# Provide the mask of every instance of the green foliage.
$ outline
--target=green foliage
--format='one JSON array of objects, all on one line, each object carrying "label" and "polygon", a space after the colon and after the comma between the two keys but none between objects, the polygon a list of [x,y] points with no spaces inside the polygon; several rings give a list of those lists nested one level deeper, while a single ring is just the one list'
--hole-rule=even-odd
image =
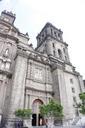
[{"label": "green foliage", "polygon": [[85,115],[85,91],[84,93],[80,93],[79,96],[81,100],[81,103],[78,104],[78,108],[81,110],[79,110],[80,112],[81,113]]},{"label": "green foliage", "polygon": [[85,104],[85,91],[84,93],[80,93],[79,96],[82,101],[83,104]]},{"label": "green foliage", "polygon": [[41,105],[40,107],[40,111],[41,115],[48,117],[53,117],[58,118],[56,117],[61,118],[63,117],[63,107],[57,102],[53,100],[50,100],[48,104],[46,105]]},{"label": "green foliage", "polygon": [[31,109],[19,109],[15,111],[15,115],[18,117],[23,118],[29,118],[31,115],[32,114]]}]

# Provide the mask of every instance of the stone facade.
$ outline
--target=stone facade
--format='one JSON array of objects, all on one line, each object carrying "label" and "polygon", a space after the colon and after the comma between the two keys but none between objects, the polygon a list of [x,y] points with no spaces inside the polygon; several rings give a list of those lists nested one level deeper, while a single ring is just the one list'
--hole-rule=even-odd
[{"label": "stone facade", "polygon": [[[34,114],[39,114],[39,106],[41,103],[46,104],[48,103],[50,99],[54,98],[55,99],[61,103],[64,109],[64,119],[66,120],[71,119],[77,116],[78,116],[77,109],[75,108],[76,102],[79,102],[79,93],[85,91],[84,88],[85,89],[83,84],[82,77],[75,69],[75,68],[71,63],[69,58],[68,49],[68,45],[67,43],[63,41],[63,37],[62,36],[63,32],[59,29],[55,28],[51,23],[47,23],[40,33],[38,34],[37,39],[37,45],[36,49],[33,48],[31,44],[28,43],[29,39],[28,33],[24,34],[20,33],[20,32],[14,25],[15,18],[16,16],[10,12],[4,11],[1,13],[0,22],[0,114],[2,114],[4,118],[15,118],[14,111],[20,108],[22,109],[25,108],[31,108]],[[36,125],[39,125],[37,121]],[[37,107],[38,109],[36,109],[36,105]]]}]

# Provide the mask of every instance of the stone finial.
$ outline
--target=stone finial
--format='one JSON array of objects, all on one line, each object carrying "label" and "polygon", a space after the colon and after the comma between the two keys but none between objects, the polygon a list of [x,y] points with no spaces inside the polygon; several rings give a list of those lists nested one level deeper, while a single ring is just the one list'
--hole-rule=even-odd
[{"label": "stone finial", "polygon": [[15,14],[11,11],[4,10],[2,13],[5,13],[10,15],[11,16],[16,17],[16,14]]}]

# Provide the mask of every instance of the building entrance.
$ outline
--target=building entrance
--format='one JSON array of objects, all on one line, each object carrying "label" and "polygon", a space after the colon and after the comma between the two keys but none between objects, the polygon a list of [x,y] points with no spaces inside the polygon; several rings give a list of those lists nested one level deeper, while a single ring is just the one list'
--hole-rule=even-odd
[{"label": "building entrance", "polygon": [[32,114],[32,126],[40,126],[44,125],[44,119],[40,114],[36,115],[38,114]]},{"label": "building entrance", "polygon": [[37,99],[33,102],[32,109],[32,113],[33,111],[32,118],[32,126],[40,126],[44,125],[44,119],[40,114],[40,110],[39,109],[40,105],[44,104],[43,103],[41,100]]}]

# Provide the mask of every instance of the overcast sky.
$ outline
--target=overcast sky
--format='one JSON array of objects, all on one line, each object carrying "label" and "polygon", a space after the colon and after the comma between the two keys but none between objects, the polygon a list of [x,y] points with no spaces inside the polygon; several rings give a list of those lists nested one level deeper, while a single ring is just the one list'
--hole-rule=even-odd
[{"label": "overcast sky", "polygon": [[24,33],[28,32],[30,39],[29,43],[33,43],[33,45],[35,48],[37,44],[36,39],[37,34],[39,33],[46,23],[46,22],[50,22],[55,26],[63,31],[63,37],[65,42],[68,43],[69,47],[68,46],[70,58],[72,63],[76,68],[76,70],[80,72],[81,76],[82,74],[84,79],[85,79],[85,56],[84,58],[85,52],[85,0],[2,0],[2,2],[0,2],[0,12],[4,10],[12,11],[12,12],[16,14],[16,18],[15,25],[20,31]]}]

